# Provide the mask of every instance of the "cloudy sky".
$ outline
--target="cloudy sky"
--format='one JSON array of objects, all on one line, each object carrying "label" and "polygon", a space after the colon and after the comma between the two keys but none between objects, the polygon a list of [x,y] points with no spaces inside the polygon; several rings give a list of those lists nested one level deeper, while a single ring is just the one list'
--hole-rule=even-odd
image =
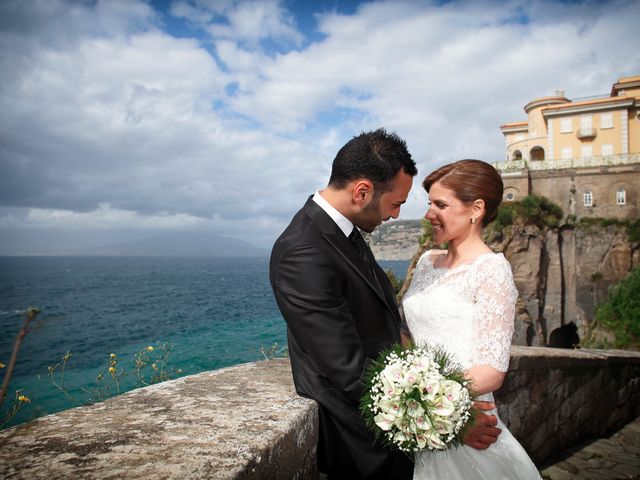
[{"label": "cloudy sky", "polygon": [[[618,77],[640,74],[639,1],[631,0],[607,1],[453,1],[229,0],[123,1],[1,0],[0,11],[0,254],[49,252],[172,231],[210,232],[246,239],[268,248],[309,194],[326,184],[332,159],[340,146],[357,133],[383,126],[405,138],[422,176],[443,163],[469,157],[499,162],[505,155],[499,124],[526,119],[522,106],[531,100],[563,88],[570,99],[607,93]],[[416,185],[401,218],[419,218],[424,214],[426,197]]]}]

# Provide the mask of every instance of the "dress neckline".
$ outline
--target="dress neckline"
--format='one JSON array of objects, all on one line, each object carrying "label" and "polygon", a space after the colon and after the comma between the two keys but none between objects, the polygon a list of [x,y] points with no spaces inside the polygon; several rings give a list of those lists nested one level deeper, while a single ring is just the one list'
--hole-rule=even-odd
[{"label": "dress neckline", "polygon": [[456,271],[465,267],[470,267],[478,263],[482,259],[489,256],[502,255],[492,251],[483,253],[474,258],[471,262],[462,263],[452,267],[448,267],[444,266],[438,267],[434,264],[437,257],[437,255],[441,255],[445,254],[445,250],[438,251],[444,253],[431,253],[435,251],[431,250],[427,252],[428,256],[427,260],[430,264],[431,268],[434,270],[449,272]]}]

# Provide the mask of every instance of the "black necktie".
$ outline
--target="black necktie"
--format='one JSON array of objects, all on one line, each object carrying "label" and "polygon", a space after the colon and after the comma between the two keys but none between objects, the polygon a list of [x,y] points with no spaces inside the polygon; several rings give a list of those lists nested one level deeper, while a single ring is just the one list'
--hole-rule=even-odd
[{"label": "black necktie", "polygon": [[375,280],[377,280],[374,267],[375,261],[371,252],[368,246],[359,231],[355,226],[348,238],[356,248],[358,252],[369,268]]}]

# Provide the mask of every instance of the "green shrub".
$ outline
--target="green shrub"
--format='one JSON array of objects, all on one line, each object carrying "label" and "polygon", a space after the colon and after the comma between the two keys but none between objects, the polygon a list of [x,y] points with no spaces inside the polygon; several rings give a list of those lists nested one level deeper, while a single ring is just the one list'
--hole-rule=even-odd
[{"label": "green shrub", "polygon": [[497,226],[504,227],[512,225],[514,220],[514,214],[513,209],[506,206],[500,207],[495,221]]},{"label": "green shrub", "polygon": [[560,207],[544,197],[532,196],[526,196],[522,200],[518,201],[503,203],[498,210],[497,218],[492,225],[494,230],[502,229],[516,222],[527,224],[537,225],[541,228],[545,226],[554,228],[558,226],[563,216],[562,210]]},{"label": "green shrub", "polygon": [[425,219],[424,218],[421,222],[423,231],[419,241],[421,246],[422,245],[424,244],[428,241],[432,241],[433,239],[433,232],[431,222]]},{"label": "green shrub", "polygon": [[394,290],[394,294],[398,294],[404,282],[404,279],[398,279],[391,269],[386,269],[385,272]]},{"label": "green shrub", "polygon": [[616,335],[616,347],[637,347],[640,340],[640,268],[636,267],[631,273],[616,286],[610,288],[608,298],[596,308],[596,323],[609,329]]},{"label": "green shrub", "polygon": [[632,242],[640,242],[640,219],[636,219],[635,221],[630,222],[627,226],[627,231],[629,236],[629,240]]}]

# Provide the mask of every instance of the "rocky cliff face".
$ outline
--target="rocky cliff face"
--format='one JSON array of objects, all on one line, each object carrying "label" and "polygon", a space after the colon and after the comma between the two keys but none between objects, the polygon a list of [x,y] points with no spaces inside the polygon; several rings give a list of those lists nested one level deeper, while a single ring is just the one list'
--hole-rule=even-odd
[{"label": "rocky cliff face", "polygon": [[[575,324],[579,338],[585,338],[593,319],[596,305],[606,298],[609,287],[618,283],[636,266],[640,265],[640,244],[630,242],[625,227],[613,225],[605,227],[597,225],[566,226],[553,229],[527,225],[514,225],[505,229],[490,245],[495,252],[503,252],[512,267],[515,282],[520,295],[518,302],[513,343],[517,345],[543,346],[550,344],[551,333],[562,327]],[[371,240],[372,248],[378,259],[405,259],[410,248],[409,239],[419,239],[420,220],[409,223],[386,224],[385,228],[394,227],[389,232],[382,227]],[[413,268],[419,257],[430,246],[426,245],[416,250],[415,246],[412,265],[400,295],[404,293],[411,280]]]},{"label": "rocky cliff face", "polygon": [[367,235],[367,240],[377,260],[411,260],[419,246],[419,241],[422,234],[422,225],[420,220],[397,220],[384,223],[377,228],[372,234]]},{"label": "rocky cliff face", "polygon": [[626,229],[620,226],[605,227],[593,225],[555,229],[543,229],[533,226],[512,226],[504,232],[502,237],[491,245],[495,251],[502,251],[511,264],[516,285],[520,294],[513,344],[540,346],[549,344],[551,333],[564,325],[575,324],[580,338],[584,338],[594,317],[596,305],[606,298],[609,287],[618,283],[636,266],[640,264],[640,245],[629,241]]}]

